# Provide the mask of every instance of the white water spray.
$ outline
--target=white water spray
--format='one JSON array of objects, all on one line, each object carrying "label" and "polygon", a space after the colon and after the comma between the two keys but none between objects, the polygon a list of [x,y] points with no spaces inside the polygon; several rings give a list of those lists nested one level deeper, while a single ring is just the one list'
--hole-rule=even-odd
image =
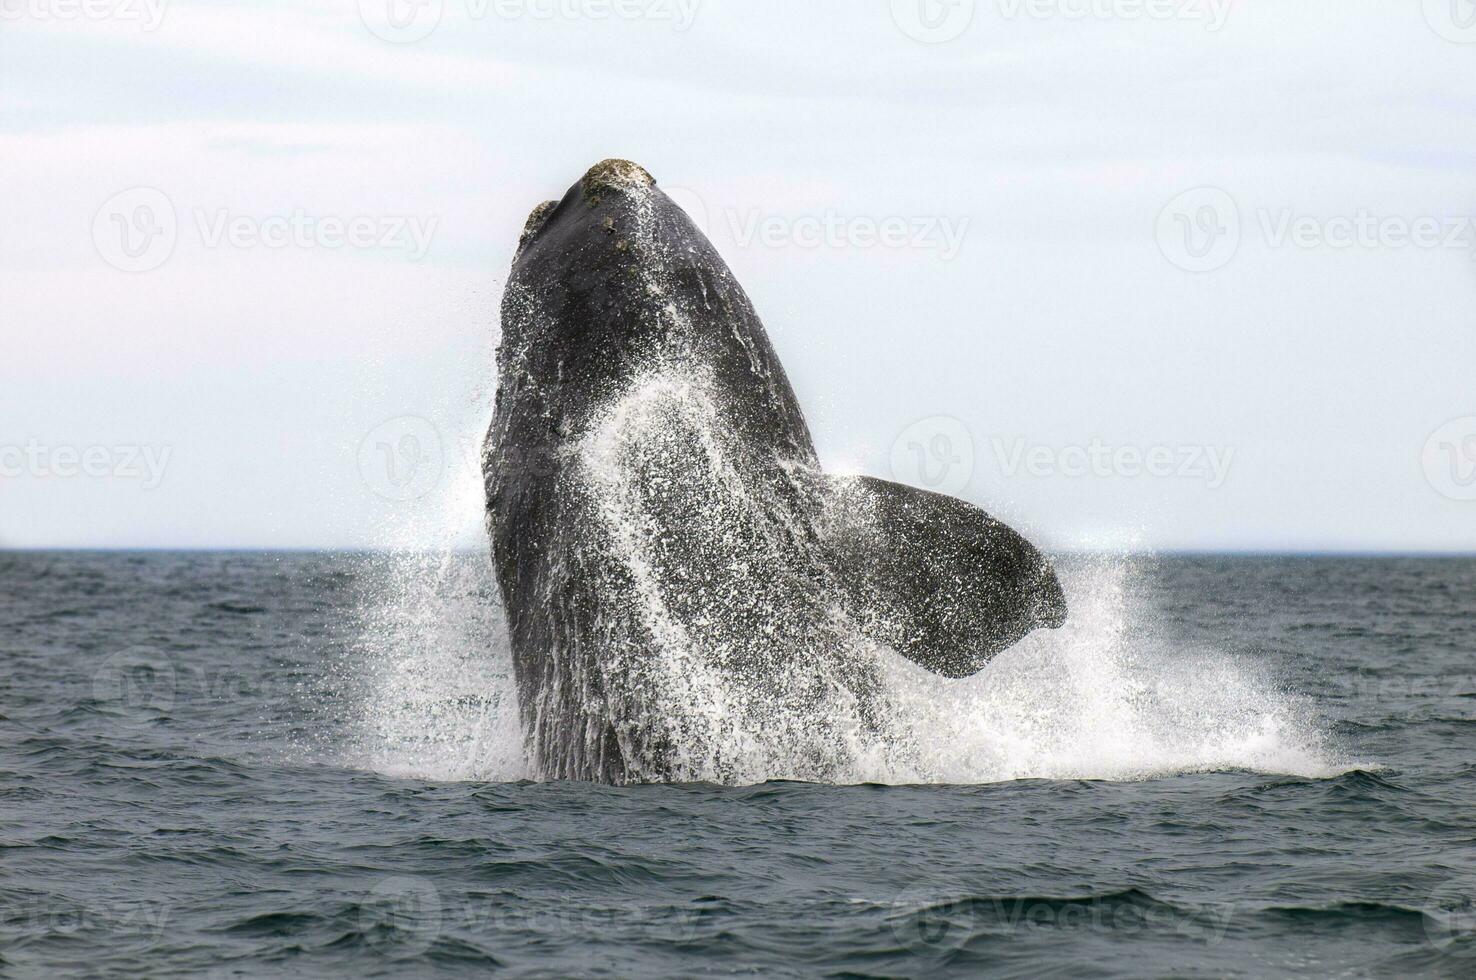
[{"label": "white water spray", "polygon": [[[1067,562],[1059,571],[1073,610],[1065,628],[1034,632],[968,680],[939,678],[889,651],[880,653],[895,738],[905,741],[908,753],[858,752],[839,782],[968,784],[1027,778],[1133,780],[1204,771],[1245,770],[1323,778],[1355,767],[1336,756],[1304,700],[1277,688],[1270,665],[1209,650],[1183,650],[1162,629],[1155,611],[1134,593],[1140,574],[1131,559],[1103,557]],[[537,777],[524,752],[509,654],[489,555],[445,547],[388,553],[365,561],[358,621],[358,647],[366,677],[358,739],[349,763],[393,776],[446,780],[510,781]],[[444,540],[482,507],[480,485],[472,482],[447,492],[444,527],[404,531],[422,541]],[[754,744],[753,764],[741,767],[743,782],[792,774]],[[746,736],[738,731],[727,749],[741,751]]]}]

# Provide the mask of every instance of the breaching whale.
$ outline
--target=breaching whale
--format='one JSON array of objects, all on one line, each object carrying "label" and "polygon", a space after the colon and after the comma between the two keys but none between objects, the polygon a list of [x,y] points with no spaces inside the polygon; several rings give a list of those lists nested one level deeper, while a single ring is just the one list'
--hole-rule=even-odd
[{"label": "breaching whale", "polygon": [[613,782],[841,778],[863,757],[905,751],[881,677],[888,650],[947,677],[965,677],[1035,628],[1062,625],[1066,602],[1050,562],[1013,530],[963,501],[871,477],[833,477],[822,473],[800,406],[750,301],[710,242],[644,169],[626,160],[597,163],[559,199],[535,207],[523,231],[504,293],[494,415],[483,452],[489,538],[504,608],[528,753],[540,776]]}]

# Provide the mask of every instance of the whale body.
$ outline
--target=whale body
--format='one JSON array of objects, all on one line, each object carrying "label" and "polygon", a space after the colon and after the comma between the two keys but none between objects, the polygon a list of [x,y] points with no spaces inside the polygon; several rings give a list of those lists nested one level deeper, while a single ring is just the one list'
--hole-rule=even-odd
[{"label": "whale body", "polygon": [[522,233],[502,304],[496,403],[483,454],[489,538],[504,607],[527,749],[540,777],[613,782],[841,778],[862,756],[904,751],[882,680],[882,661],[897,654],[945,677],[966,677],[1032,630],[1064,623],[1066,603],[1050,561],[1014,531],[963,501],[875,478],[829,476],[821,470],[801,408],[748,297],[705,236],[641,166],[609,159],[591,168],[565,195],[534,208]]}]

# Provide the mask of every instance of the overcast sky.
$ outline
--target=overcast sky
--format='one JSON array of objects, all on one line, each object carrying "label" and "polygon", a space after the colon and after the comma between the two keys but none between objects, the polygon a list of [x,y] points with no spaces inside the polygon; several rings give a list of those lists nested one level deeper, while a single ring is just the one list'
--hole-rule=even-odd
[{"label": "overcast sky", "polygon": [[1467,0],[954,0],[366,0],[333,4],[104,0],[0,0],[0,546],[482,546],[474,448],[490,412],[499,295],[524,216],[604,156],[641,162],[704,224],[763,315],[828,464],[949,490],[986,507],[1049,547],[1476,551],[1476,5]]}]

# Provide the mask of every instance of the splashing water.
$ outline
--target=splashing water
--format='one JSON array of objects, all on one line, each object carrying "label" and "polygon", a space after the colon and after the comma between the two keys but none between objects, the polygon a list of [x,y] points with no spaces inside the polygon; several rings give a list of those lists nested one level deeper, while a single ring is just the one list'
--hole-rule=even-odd
[{"label": "splashing water", "polygon": [[828,779],[851,768],[856,757],[888,751],[897,741],[878,731],[871,700],[875,655],[812,578],[789,571],[803,566],[803,531],[775,498],[775,488],[744,475],[744,446],[726,435],[720,410],[698,370],[650,374],[616,399],[582,442],[576,476],[595,504],[587,534],[615,569],[598,588],[607,601],[626,605],[610,619],[635,619],[634,629],[615,627],[613,635],[640,637],[639,647],[617,641],[600,654],[608,691],[638,692],[630,705],[663,745],[655,772],[725,782],[751,782],[767,778]]},{"label": "splashing water", "polygon": [[393,552],[365,559],[358,578],[363,590],[358,611],[356,652],[364,668],[358,736],[347,760],[352,766],[399,777],[509,781],[533,777],[524,749],[508,646],[495,583],[487,560],[450,552]]},{"label": "splashing water", "polygon": [[349,661],[337,667],[357,706],[354,730],[342,759],[347,765],[398,777],[508,781],[533,777],[524,751],[509,650],[496,582],[485,553],[468,553],[460,547],[468,517],[480,525],[484,491],[474,452],[450,466],[448,480],[421,508],[401,510],[381,530],[393,548],[360,558],[355,578],[357,597],[350,616]]},{"label": "splashing water", "polygon": [[[1157,629],[1151,609],[1134,592],[1140,573],[1131,559],[1100,557],[1064,563],[1060,572],[1073,608],[1070,621],[1060,630],[1034,633],[965,681],[941,678],[886,650],[880,654],[893,738],[905,743],[909,752],[859,752],[839,782],[916,783],[977,783],[1026,778],[1134,780],[1191,772],[1241,769],[1322,778],[1348,771],[1354,764],[1338,758],[1302,698],[1279,689],[1268,666],[1211,651],[1184,651]],[[358,625],[360,650],[368,681],[361,699],[362,737],[349,761],[355,766],[396,776],[453,780],[505,781],[538,778],[525,753],[509,652],[490,562],[485,555],[450,551],[397,552],[366,560]],[[741,773],[744,783],[786,777],[788,767],[757,759]]]},{"label": "splashing water", "polygon": [[911,719],[910,729],[921,756],[924,781],[967,783],[1026,778],[1132,780],[1190,772],[1240,769],[1319,777],[1335,775],[1349,768],[1333,758],[1326,736],[1311,722],[1306,700],[1278,689],[1267,666],[1210,651],[1186,651],[1158,633],[1150,611],[1134,600],[1135,564],[1130,559],[1100,557],[1067,565],[1060,570],[1072,607],[1071,619],[1058,631],[1035,633],[999,656],[976,676],[960,681],[939,680],[898,657],[890,661],[888,684],[900,717]]}]

